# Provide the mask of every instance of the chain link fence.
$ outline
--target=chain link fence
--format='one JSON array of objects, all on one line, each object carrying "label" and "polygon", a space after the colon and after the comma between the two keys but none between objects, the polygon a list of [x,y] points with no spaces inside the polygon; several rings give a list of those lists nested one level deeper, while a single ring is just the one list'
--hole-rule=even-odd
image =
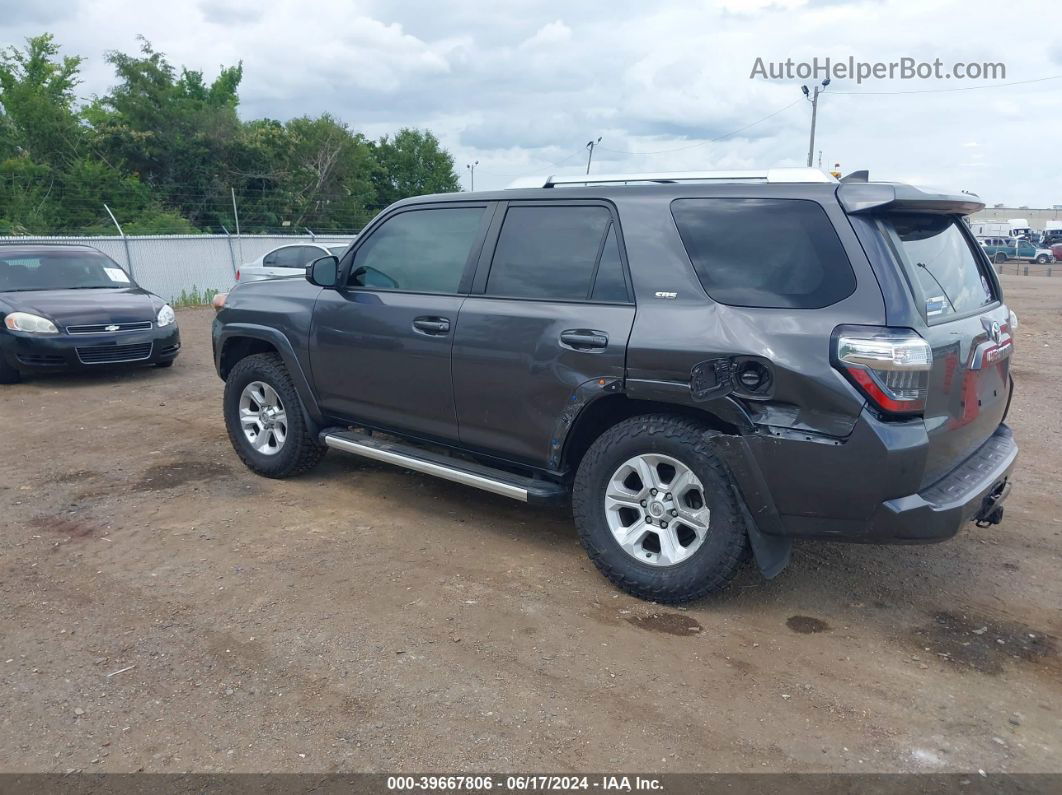
[{"label": "chain link fence", "polygon": [[246,235],[171,235],[119,236],[36,236],[0,237],[0,244],[81,244],[93,246],[123,266],[137,283],[167,300],[174,301],[195,291],[201,295],[210,290],[225,291],[234,284],[236,269],[281,246],[309,242],[331,247],[346,244],[354,239],[353,235]]}]

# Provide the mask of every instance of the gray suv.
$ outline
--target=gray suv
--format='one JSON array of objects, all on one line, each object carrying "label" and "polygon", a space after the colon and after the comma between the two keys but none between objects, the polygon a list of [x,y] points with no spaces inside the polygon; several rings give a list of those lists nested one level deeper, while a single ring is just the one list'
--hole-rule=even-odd
[{"label": "gray suv", "polygon": [[724,587],[750,553],[768,578],[786,566],[793,538],[919,544],[951,538],[966,522],[999,523],[1017,448],[1004,420],[1013,390],[1009,367],[1016,319],[1004,303],[998,278],[963,219],[984,206],[970,195],[929,193],[901,184],[868,182],[864,173],[838,181],[813,169],[779,169],[756,173],[647,174],[546,179],[505,191],[427,196],[400,201],[379,215],[341,257],[322,256],[307,268],[306,278],[243,283],[229,293],[212,329],[216,366],[225,383],[224,416],[234,449],[250,469],[269,477],[287,477],[312,468],[330,447],[530,503],[571,502],[580,538],[592,560],[613,583],[637,596],[662,602],[687,601]]}]

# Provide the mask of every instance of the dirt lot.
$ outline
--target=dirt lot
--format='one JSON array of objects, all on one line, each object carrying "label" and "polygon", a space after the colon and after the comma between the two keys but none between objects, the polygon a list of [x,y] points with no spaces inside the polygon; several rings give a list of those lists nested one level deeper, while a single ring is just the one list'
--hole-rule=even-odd
[{"label": "dirt lot", "polygon": [[953,542],[927,547],[799,546],[793,564],[770,584],[748,570],[726,594],[682,609],[664,608],[617,594],[587,562],[566,512],[529,509],[499,497],[334,453],[311,475],[283,483],[255,477],[238,462],[225,436],[209,349],[209,309],[179,313],[186,349],[175,368],[107,376],[50,378],[0,390],[0,523],[0,769],[11,771],[333,771],[941,771],[1062,771],[1062,421],[1062,280],[1010,276],[1004,282],[1021,322],[1014,372],[1019,386],[1010,417],[1024,449],[1005,523],[994,529],[968,528]]}]

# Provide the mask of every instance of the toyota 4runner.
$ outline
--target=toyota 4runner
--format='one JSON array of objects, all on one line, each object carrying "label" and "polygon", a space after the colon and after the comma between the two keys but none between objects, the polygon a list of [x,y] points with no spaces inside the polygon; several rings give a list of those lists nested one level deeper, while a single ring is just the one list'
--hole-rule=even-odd
[{"label": "toyota 4runner", "polygon": [[243,283],[229,294],[213,325],[214,361],[225,383],[224,416],[234,449],[249,468],[271,478],[308,471],[330,447],[531,503],[571,502],[580,538],[591,559],[614,584],[640,597],[665,602],[687,601],[725,586],[749,552],[768,578],[785,566],[794,537],[880,543],[925,543],[951,538],[966,522],[999,523],[1017,448],[1005,418],[1012,391],[1009,363],[1016,324],[991,265],[963,218],[984,206],[970,195],[929,193],[907,185],[866,181],[865,172],[839,181],[813,169],[778,169],[757,173],[646,174],[542,179],[506,191],[426,196],[400,201],[379,215],[341,257],[322,256],[307,268],[306,278]]}]

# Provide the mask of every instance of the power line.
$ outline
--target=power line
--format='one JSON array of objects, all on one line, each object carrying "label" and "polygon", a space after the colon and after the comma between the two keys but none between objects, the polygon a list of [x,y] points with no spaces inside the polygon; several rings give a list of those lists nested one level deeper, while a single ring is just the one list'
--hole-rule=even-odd
[{"label": "power line", "polygon": [[1057,75],[1028,80],[998,83],[964,87],[931,89],[918,89],[891,91],[835,91],[830,93],[849,95],[888,95],[961,92],[1030,84],[1062,79],[1062,75]]}]

